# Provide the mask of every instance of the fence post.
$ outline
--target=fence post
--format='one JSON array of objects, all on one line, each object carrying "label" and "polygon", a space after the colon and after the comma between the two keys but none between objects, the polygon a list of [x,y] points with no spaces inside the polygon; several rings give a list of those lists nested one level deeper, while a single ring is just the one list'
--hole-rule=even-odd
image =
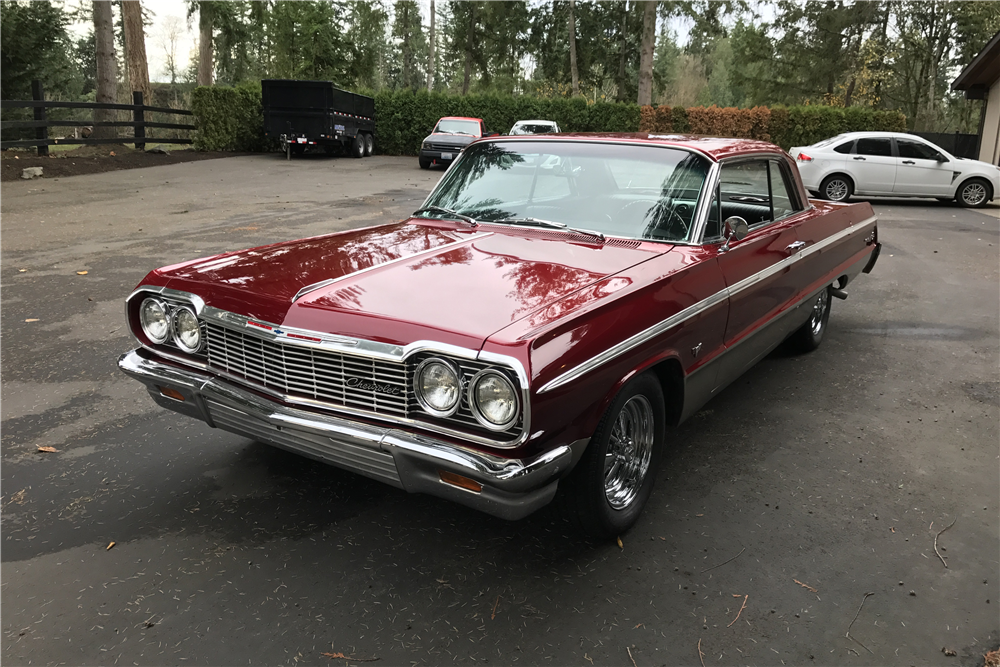
[{"label": "fence post", "polygon": [[133,112],[133,119],[136,124],[134,127],[135,147],[138,150],[145,150],[145,142],[139,140],[145,140],[145,134],[143,100],[143,93],[140,91],[134,91],[132,95],[133,97],[133,103],[136,107]]},{"label": "fence post", "polygon": [[[44,93],[41,81],[36,79],[32,81],[32,96],[33,100],[44,101]],[[33,109],[35,121],[46,121],[46,110],[44,106],[40,106]],[[35,128],[36,139],[42,141],[48,141],[48,128],[45,126]],[[37,146],[37,152],[38,156],[47,156],[49,153],[47,144]]]}]

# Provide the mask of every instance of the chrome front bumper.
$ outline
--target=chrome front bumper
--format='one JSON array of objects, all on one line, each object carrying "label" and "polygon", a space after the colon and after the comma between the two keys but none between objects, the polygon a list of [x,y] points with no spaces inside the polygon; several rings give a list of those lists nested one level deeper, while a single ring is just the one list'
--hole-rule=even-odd
[{"label": "chrome front bumper", "polygon": [[[429,437],[387,427],[379,427],[285,406],[203,372],[163,363],[136,349],[122,356],[118,363],[121,371],[145,384],[151,397],[162,407],[194,417],[216,427],[322,461],[406,490],[438,496],[507,519],[520,519],[552,501],[560,477],[564,476],[586,448],[587,440],[562,445],[532,459],[509,459],[486,454]],[[441,481],[441,470],[473,479],[483,485],[480,492],[471,491]],[[177,391],[185,400],[167,397],[161,389]]]}]

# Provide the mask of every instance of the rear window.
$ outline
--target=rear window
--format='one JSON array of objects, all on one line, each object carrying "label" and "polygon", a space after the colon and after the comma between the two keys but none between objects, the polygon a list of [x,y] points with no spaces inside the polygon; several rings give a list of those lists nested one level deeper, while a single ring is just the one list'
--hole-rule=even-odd
[{"label": "rear window", "polygon": [[816,143],[811,147],[824,147],[834,143],[842,139],[846,135],[840,134],[825,140]]},{"label": "rear window", "polygon": [[833,150],[838,153],[843,154],[849,154],[853,147],[855,141],[848,141],[835,147]]}]

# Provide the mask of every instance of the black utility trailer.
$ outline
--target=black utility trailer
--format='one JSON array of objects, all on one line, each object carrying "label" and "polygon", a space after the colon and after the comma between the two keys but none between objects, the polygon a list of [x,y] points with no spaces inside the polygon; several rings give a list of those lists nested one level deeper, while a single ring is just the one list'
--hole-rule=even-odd
[{"label": "black utility trailer", "polygon": [[374,150],[375,115],[373,98],[338,89],[330,81],[262,80],[262,104],[265,135],[278,140],[287,156],[304,152],[307,147],[322,147],[330,153],[343,149],[356,158],[371,156]]}]

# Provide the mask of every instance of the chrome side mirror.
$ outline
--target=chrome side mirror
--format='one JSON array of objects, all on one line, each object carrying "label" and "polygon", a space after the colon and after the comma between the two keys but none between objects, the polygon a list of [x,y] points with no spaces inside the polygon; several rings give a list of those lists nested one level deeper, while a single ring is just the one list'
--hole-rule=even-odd
[{"label": "chrome side mirror", "polygon": [[741,241],[749,234],[749,226],[746,220],[738,216],[731,216],[724,221],[724,234],[725,242],[719,252],[725,252],[729,250],[730,243],[733,241]]}]

